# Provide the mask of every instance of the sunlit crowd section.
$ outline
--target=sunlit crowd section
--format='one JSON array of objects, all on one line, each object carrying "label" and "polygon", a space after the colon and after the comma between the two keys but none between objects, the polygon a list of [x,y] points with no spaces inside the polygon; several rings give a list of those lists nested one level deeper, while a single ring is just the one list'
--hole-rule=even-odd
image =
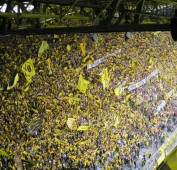
[{"label": "sunlit crowd section", "polygon": [[[132,33],[129,39],[125,40],[124,33],[72,34],[12,36],[0,40],[0,150],[0,167],[3,169],[17,169],[19,160],[13,158],[17,156],[23,161],[23,169],[37,169],[41,170],[46,169],[54,170],[63,169],[74,169],[96,170],[100,169],[115,170],[123,170],[125,166],[130,166],[136,168],[141,149],[149,146],[156,142],[163,143],[166,137],[165,129],[172,132],[177,122],[177,93],[176,89],[177,79],[177,44],[173,41],[169,32],[149,32],[147,33]],[[9,156],[4,156],[4,152]]]}]

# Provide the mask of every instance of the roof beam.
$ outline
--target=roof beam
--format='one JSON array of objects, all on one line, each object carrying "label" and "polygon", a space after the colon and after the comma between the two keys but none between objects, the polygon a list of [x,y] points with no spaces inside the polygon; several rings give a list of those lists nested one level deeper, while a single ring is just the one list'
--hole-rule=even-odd
[{"label": "roof beam", "polygon": [[11,18],[15,17],[24,18],[59,18],[59,15],[47,14],[38,14],[24,13],[19,14],[17,13],[6,12],[4,13],[0,13],[0,17],[7,17]]},{"label": "roof beam", "polygon": [[5,33],[8,34],[15,34],[22,35],[39,34],[54,34],[59,33],[57,34],[75,33],[88,33],[107,32],[135,32],[142,31],[140,32],[147,31],[170,31],[171,29],[170,24],[122,24],[124,25],[114,26],[97,26],[79,27],[71,27],[59,28],[55,28],[37,29],[39,28],[30,29],[12,30]]},{"label": "roof beam", "polygon": [[[37,14],[23,13],[19,15],[20,14],[7,12],[5,13],[0,13],[0,17],[14,18],[18,17],[19,18],[47,18],[45,19],[50,18],[58,18],[59,20],[59,15],[47,14]],[[76,15],[78,16],[72,16],[66,15],[62,18],[65,19],[73,19],[84,20],[88,21],[91,19],[88,17],[80,16]]]}]

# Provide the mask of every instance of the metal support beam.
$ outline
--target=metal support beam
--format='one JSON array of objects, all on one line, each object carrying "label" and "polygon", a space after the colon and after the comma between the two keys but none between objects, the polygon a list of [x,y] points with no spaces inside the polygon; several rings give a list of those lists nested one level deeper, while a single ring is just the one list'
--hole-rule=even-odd
[{"label": "metal support beam", "polygon": [[38,29],[34,29],[18,30],[14,30],[6,32],[6,34],[15,34],[22,35],[39,34],[54,34],[59,33],[57,34],[75,33],[89,33],[108,32],[131,32],[156,31],[170,31],[171,29],[170,24],[149,24],[140,24],[142,25],[134,24],[124,24],[126,25],[112,26],[109,27],[105,26],[100,26],[82,27],[76,27],[60,28],[56,28]]},{"label": "metal support beam", "polygon": [[[141,13],[144,5],[145,0],[140,0],[141,1],[137,4],[136,11],[139,13]],[[139,23],[141,16],[140,14],[135,14],[134,17],[134,23]]]},{"label": "metal support beam", "polygon": [[105,21],[109,24],[111,24],[113,18],[122,0],[113,0],[112,4],[110,5],[112,9],[113,7],[113,10],[108,10],[108,14],[107,21]]},{"label": "metal support beam", "polygon": [[46,14],[38,14],[24,13],[20,14],[20,15],[17,13],[5,12],[7,13],[0,13],[0,17],[6,17],[11,18],[20,16],[18,17],[21,18],[58,18],[59,16],[58,15]]}]

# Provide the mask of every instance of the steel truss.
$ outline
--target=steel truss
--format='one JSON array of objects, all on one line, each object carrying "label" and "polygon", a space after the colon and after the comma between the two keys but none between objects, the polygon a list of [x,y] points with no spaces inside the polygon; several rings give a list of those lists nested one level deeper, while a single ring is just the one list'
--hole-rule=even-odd
[{"label": "steel truss", "polygon": [[93,32],[95,28],[99,33],[99,31],[107,32],[111,30],[116,31],[128,30],[131,31],[137,30],[137,26],[138,24],[138,29],[146,31],[143,25],[147,25],[152,28],[146,28],[155,31],[158,27],[158,30],[170,30],[169,26],[171,18],[175,15],[175,11],[177,8],[177,0],[170,1],[170,0],[165,1],[159,0],[114,0],[27,0],[23,1],[17,0],[4,0],[0,2],[0,11],[0,34],[5,34],[12,33],[17,34],[21,32],[21,34],[35,33],[35,31],[43,30],[44,33],[52,33],[56,31],[56,29],[58,33],[76,32]]}]

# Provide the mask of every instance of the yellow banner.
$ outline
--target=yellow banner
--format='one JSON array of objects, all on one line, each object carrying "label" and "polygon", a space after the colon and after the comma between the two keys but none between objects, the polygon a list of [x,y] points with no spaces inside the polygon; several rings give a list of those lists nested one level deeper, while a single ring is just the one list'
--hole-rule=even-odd
[{"label": "yellow banner", "polygon": [[30,81],[33,76],[35,75],[35,71],[32,59],[30,57],[22,66],[22,71],[24,74],[27,81]]},{"label": "yellow banner", "polygon": [[44,52],[48,49],[49,49],[49,46],[47,42],[46,41],[42,41],[42,43],[39,49],[38,53],[38,57],[41,57]]},{"label": "yellow banner", "polygon": [[17,83],[19,79],[19,77],[18,73],[17,73],[14,79],[13,85],[11,86],[10,87],[8,83],[7,91],[8,90],[9,90],[13,88],[13,86],[14,88]]},{"label": "yellow banner", "polygon": [[88,130],[89,126],[79,126],[77,130],[79,131],[83,131]]}]

